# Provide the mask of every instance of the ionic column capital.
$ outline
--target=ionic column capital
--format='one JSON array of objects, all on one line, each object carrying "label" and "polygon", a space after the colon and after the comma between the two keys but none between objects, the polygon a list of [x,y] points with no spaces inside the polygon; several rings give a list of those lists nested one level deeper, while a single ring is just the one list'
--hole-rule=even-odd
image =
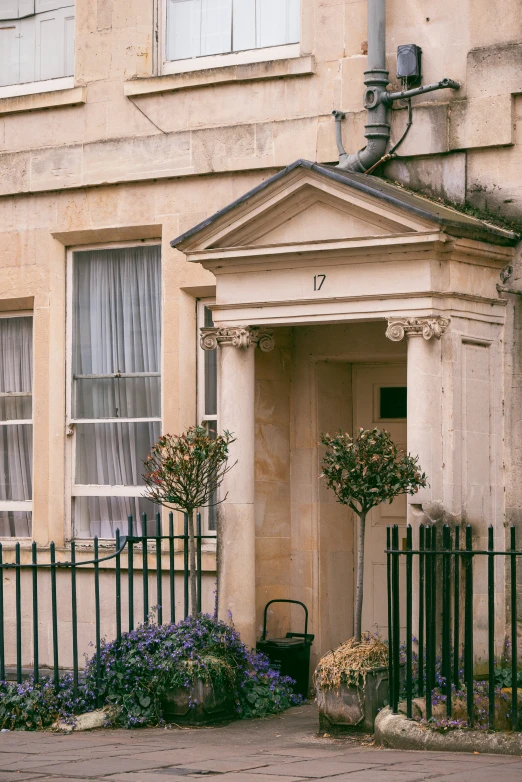
[{"label": "ionic column capital", "polygon": [[258,345],[262,352],[271,352],[274,348],[274,340],[271,331],[257,327],[246,326],[248,327],[204,327],[200,329],[200,345],[205,350],[213,350],[220,346],[230,346],[242,349],[247,349]]},{"label": "ionic column capital", "polygon": [[450,319],[439,316],[422,318],[389,318],[386,333],[386,337],[392,341],[397,342],[401,341],[405,335],[409,337],[414,336],[422,336],[425,340],[429,340],[433,337],[440,339],[450,323]]}]

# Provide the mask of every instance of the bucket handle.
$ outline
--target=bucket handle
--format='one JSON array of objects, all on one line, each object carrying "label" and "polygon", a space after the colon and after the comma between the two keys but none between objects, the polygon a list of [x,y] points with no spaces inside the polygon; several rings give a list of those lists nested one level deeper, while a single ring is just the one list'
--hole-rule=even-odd
[{"label": "bucket handle", "polygon": [[275,599],[268,602],[265,607],[264,611],[263,632],[261,640],[265,642],[266,638],[267,612],[270,605],[274,603],[287,603],[300,605],[304,609],[305,615],[305,628],[304,630],[305,642],[307,638],[308,620],[308,610],[304,603],[296,600],[284,599]]}]

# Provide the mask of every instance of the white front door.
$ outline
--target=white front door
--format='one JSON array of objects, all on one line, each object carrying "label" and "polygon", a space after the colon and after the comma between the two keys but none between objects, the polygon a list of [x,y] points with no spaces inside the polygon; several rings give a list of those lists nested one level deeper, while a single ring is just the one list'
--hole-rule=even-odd
[{"label": "white front door", "polygon": [[[378,428],[388,430],[397,445],[406,450],[407,427],[406,416],[406,366],[402,364],[353,365],[354,436],[360,427],[367,429]],[[406,495],[401,495],[390,504],[380,504],[369,513],[366,524],[364,590],[362,629],[387,635],[387,588],[386,565],[386,526],[399,524],[399,541],[405,538],[406,516]]]}]

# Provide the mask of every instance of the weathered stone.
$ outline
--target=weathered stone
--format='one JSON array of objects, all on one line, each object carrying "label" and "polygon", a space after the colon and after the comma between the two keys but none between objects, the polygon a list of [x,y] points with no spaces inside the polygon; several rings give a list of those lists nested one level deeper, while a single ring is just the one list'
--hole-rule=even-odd
[{"label": "weathered stone", "polygon": [[464,752],[517,755],[522,755],[522,734],[509,732],[488,733],[482,730],[453,730],[442,733],[428,729],[417,722],[408,719],[402,714],[393,714],[388,706],[377,717],[375,723],[375,740],[377,745],[390,748],[406,750],[423,750],[447,752]]},{"label": "weathered stone", "polygon": [[100,709],[92,712],[81,714],[74,718],[74,722],[70,723],[61,720],[54,723],[52,727],[53,730],[67,733],[92,730],[96,729],[103,728],[110,712],[108,709]]}]

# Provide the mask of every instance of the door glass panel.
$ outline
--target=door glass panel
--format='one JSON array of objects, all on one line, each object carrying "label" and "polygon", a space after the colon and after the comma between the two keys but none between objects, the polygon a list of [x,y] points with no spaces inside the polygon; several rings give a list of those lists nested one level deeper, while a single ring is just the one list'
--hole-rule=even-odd
[{"label": "door glass panel", "polygon": [[384,420],[389,419],[405,419],[407,416],[407,387],[380,387],[380,412],[379,417]]}]

